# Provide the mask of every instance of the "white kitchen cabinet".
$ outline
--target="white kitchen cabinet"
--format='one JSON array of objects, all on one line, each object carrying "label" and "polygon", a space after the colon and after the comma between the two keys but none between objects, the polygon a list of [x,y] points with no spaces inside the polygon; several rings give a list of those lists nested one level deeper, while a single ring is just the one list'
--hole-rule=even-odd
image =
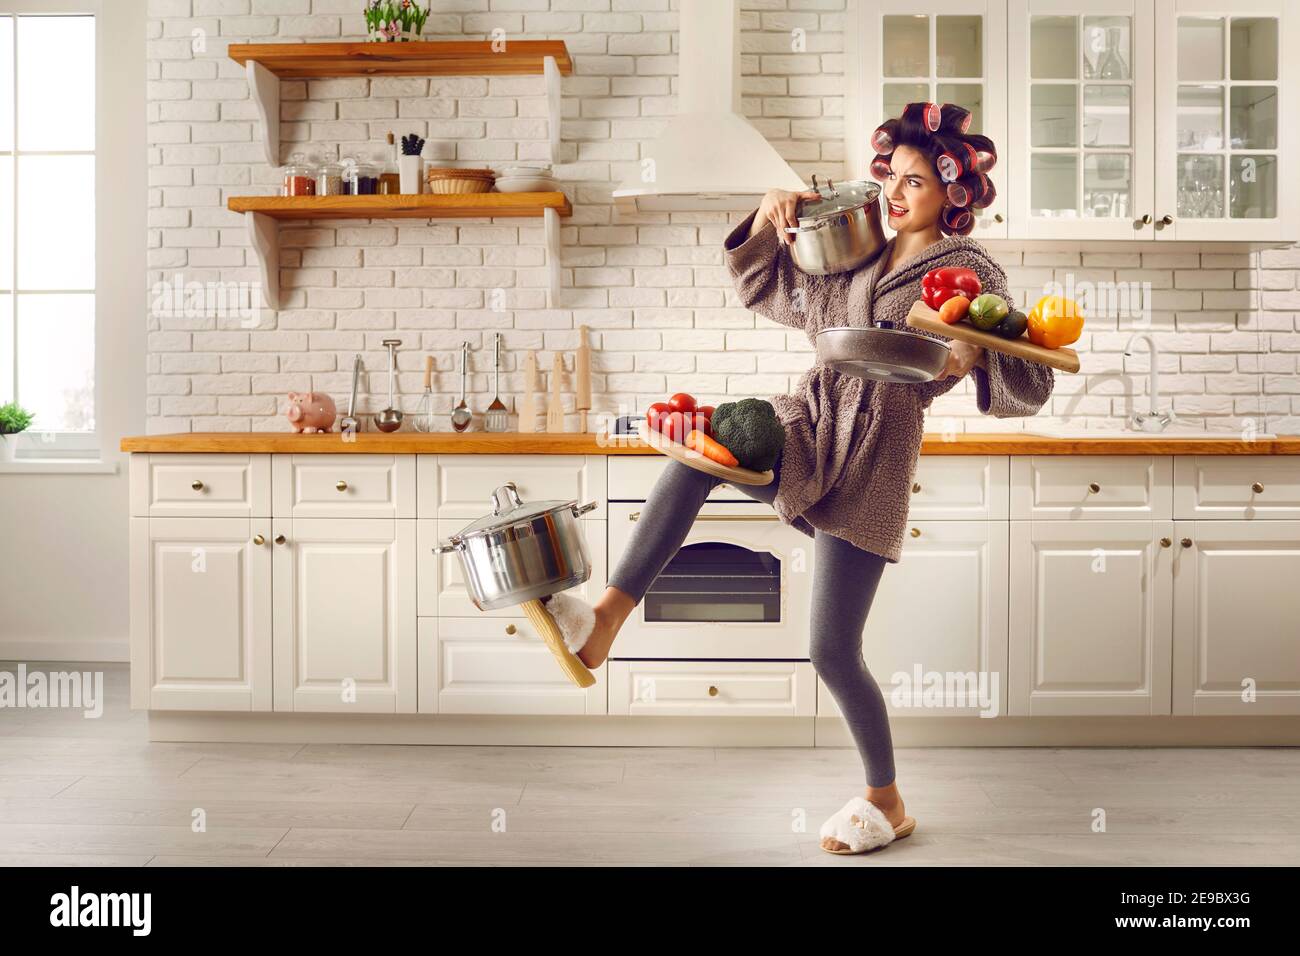
[{"label": "white kitchen cabinet", "polygon": [[1172,468],[1170,456],[1043,456],[1013,456],[1011,464],[1010,516],[1014,519],[1071,519],[1100,520],[1130,518],[1169,519],[1172,515]]},{"label": "white kitchen cabinet", "polygon": [[669,661],[613,660],[608,663],[609,681],[609,714],[628,716],[697,716],[812,717],[815,711],[816,683],[812,665],[806,662],[788,661]]},{"label": "white kitchen cabinet", "polygon": [[273,521],[274,637],[275,711],[323,711],[365,713],[414,713],[417,675],[415,523],[413,519],[348,519],[278,518]]},{"label": "white kitchen cabinet", "polygon": [[412,455],[307,454],[303,455],[273,455],[273,514],[295,518],[414,518],[416,513],[416,463]]},{"label": "white kitchen cabinet", "polygon": [[491,512],[493,490],[513,481],[524,503],[553,500],[597,503],[597,508],[588,513],[591,519],[604,519],[607,498],[606,457],[598,455],[474,455],[419,455],[419,517],[461,521],[461,527]]},{"label": "white kitchen cabinet", "polygon": [[1175,715],[1300,715],[1300,545],[1300,520],[1206,520],[1176,522],[1173,700]]},{"label": "white kitchen cabinet", "polygon": [[478,615],[473,617],[419,618],[419,708],[422,713],[542,715],[591,715],[607,713],[606,665],[593,670],[597,682],[586,689],[575,686],[564,674],[529,620],[523,616],[503,618]]},{"label": "white kitchen cabinet", "polygon": [[1153,213],[1159,238],[1206,241],[1295,239],[1296,179],[1285,172],[1288,160],[1296,157],[1296,124],[1285,119],[1296,114],[1296,70],[1287,51],[1295,51],[1300,7],[1290,0],[1256,0],[1241,6],[1217,0],[1155,0],[1156,34],[1155,170],[1156,200]]},{"label": "white kitchen cabinet", "polygon": [[[863,640],[863,659],[885,695],[889,713],[907,716],[998,716],[1007,713],[1007,593],[1005,573],[1008,561],[1007,523],[1003,521],[911,521],[900,562],[885,567],[867,619]],[[825,684],[818,679],[818,716],[839,716],[841,712]],[[937,680],[939,688],[953,688],[952,696],[922,693]],[[890,698],[897,691],[900,696],[897,702]]]},{"label": "white kitchen cabinet", "polygon": [[1167,715],[1171,708],[1170,671],[1173,605],[1173,521],[1024,521],[1012,520],[1010,532],[1009,646],[1010,714],[1016,716]]},{"label": "white kitchen cabinet", "polygon": [[908,517],[913,520],[952,519],[972,520],[1005,519],[1008,515],[1008,456],[935,456],[918,458],[910,489]]},{"label": "white kitchen cabinet", "polygon": [[[865,178],[875,154],[868,144],[872,131],[887,118],[899,116],[908,102],[956,103],[972,111],[970,132],[987,135],[1002,151],[1007,133],[1006,88],[1007,41],[1005,0],[866,0],[850,7],[846,40],[854,54],[848,58],[850,95],[848,153],[849,179]],[[1006,192],[1004,188],[989,207],[976,211],[975,239],[1007,238]]]},{"label": "white kitchen cabinet", "polygon": [[137,517],[267,517],[271,515],[271,494],[272,456],[268,454],[135,454],[130,457],[130,489],[131,515]]},{"label": "white kitchen cabinet", "polygon": [[270,518],[134,518],[130,519],[131,655],[131,706],[140,709],[214,711],[270,711],[272,704],[272,612]]},{"label": "white kitchen cabinet", "polygon": [[1174,460],[1175,485],[1174,516],[1180,519],[1300,519],[1300,460],[1293,456],[1180,456]]}]

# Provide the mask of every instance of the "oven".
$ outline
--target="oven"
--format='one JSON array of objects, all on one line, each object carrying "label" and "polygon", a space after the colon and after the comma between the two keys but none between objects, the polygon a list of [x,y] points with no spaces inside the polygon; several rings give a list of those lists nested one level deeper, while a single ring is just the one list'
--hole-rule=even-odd
[{"label": "oven", "polygon": [[[781,521],[772,508],[732,490],[730,494],[744,497],[744,501],[707,501],[678,552],[672,557],[621,630],[612,650],[611,659],[808,660],[808,625],[813,553],[813,539]],[[610,568],[614,567],[626,551],[645,506],[644,501],[610,502],[608,533]]]}]

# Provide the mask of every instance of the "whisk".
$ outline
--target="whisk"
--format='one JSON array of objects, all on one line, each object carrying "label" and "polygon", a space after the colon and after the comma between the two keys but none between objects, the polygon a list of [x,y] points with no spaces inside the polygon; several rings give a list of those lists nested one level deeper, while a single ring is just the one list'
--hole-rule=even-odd
[{"label": "whisk", "polygon": [[416,430],[420,432],[432,432],[434,428],[434,422],[433,395],[431,389],[434,358],[430,354],[425,361],[424,384],[424,391],[414,415],[413,423]]}]

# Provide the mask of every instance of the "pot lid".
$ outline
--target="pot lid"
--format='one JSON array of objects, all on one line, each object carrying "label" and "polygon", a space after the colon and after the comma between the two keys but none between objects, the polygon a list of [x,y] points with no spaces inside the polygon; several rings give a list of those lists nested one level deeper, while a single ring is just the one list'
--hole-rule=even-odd
[{"label": "pot lid", "polygon": [[835,182],[828,179],[825,186],[820,186],[815,175],[812,188],[820,194],[821,199],[800,201],[797,214],[800,219],[817,219],[842,213],[875,201],[879,197],[880,189],[879,183],[869,180]]},{"label": "pot lid", "polygon": [[455,540],[472,534],[496,530],[533,519],[555,511],[573,507],[577,502],[556,500],[537,502],[525,502],[520,498],[515,483],[508,482],[492,491],[492,512],[469,525],[451,539]]}]

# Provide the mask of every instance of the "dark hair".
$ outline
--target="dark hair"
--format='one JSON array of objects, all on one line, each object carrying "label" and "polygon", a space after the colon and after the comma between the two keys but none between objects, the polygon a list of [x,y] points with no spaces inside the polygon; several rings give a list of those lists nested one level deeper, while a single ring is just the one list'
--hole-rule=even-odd
[{"label": "dark hair", "polygon": [[874,179],[883,180],[890,175],[890,159],[897,146],[906,146],[916,149],[929,159],[947,192],[947,200],[939,221],[939,229],[945,234],[965,235],[973,229],[974,221],[970,209],[984,208],[993,202],[996,195],[993,185],[986,174],[996,163],[996,147],[989,137],[967,133],[971,120],[971,112],[957,104],[909,103],[900,117],[887,120],[873,132],[869,142],[876,153],[870,171]]}]

